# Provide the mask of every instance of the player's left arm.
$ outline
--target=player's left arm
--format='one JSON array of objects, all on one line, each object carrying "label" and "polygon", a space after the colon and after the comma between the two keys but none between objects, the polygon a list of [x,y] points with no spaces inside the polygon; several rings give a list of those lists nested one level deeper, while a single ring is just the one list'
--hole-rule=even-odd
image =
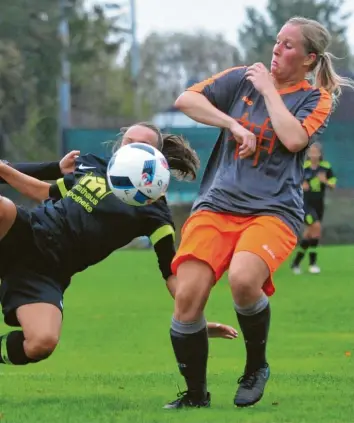
[{"label": "player's left arm", "polygon": [[280,140],[288,150],[295,153],[300,151],[307,147],[311,138],[322,133],[328,122],[332,107],[332,100],[330,94],[323,89],[315,89],[295,116],[290,113],[278,92],[273,85],[273,88],[267,91],[264,96],[267,109],[275,132]]},{"label": "player's left arm", "polygon": [[37,179],[31,176],[25,174],[15,169],[11,166],[2,161],[0,163],[0,177],[20,193],[27,197],[36,201],[40,201],[44,200],[49,197],[49,192],[50,184],[46,182]]},{"label": "player's left arm", "polygon": [[246,79],[250,81],[261,95],[263,95],[268,113],[274,130],[282,144],[291,152],[295,153],[300,151],[307,147],[312,136],[321,133],[326,125],[332,108],[332,99],[329,93],[325,90],[321,88],[317,89],[313,89],[307,97],[303,105],[295,116],[287,108],[281,96],[274,85],[274,82],[267,68],[261,63],[256,63],[246,69]]},{"label": "player's left arm", "polygon": [[[21,173],[32,177],[37,179],[41,181],[47,181],[56,180],[60,178],[64,175],[73,172],[75,169],[75,161],[81,152],[77,150],[73,150],[68,153],[59,161],[48,162],[18,163],[12,163],[8,161],[4,160],[3,163],[4,163]],[[0,174],[0,184],[8,183]]]},{"label": "player's left arm", "polygon": [[64,197],[65,197],[68,191],[74,186],[75,182],[75,177],[73,173],[69,173],[60,178],[54,183],[50,185],[49,192],[49,198],[54,201],[58,201]]},{"label": "player's left arm", "polygon": [[[4,160],[3,162],[14,169],[21,173],[32,177],[42,181],[47,180],[54,180],[58,178],[62,175],[60,167],[60,162],[50,162],[20,163],[12,163],[8,161]],[[0,175],[0,183],[3,184],[9,183]]]},{"label": "player's left arm", "polygon": [[[163,277],[166,281],[168,283],[169,278],[172,277],[171,264],[176,252],[175,249],[175,230],[171,224],[164,224],[157,228],[150,236],[151,245],[152,244],[156,254],[160,271]],[[175,294],[173,289],[173,294],[169,288],[171,295]]]},{"label": "player's left arm", "polygon": [[330,164],[330,163],[327,162],[328,167],[326,170],[326,180],[327,178],[326,184],[328,187],[333,189],[335,188],[337,183],[337,179],[334,173]]}]

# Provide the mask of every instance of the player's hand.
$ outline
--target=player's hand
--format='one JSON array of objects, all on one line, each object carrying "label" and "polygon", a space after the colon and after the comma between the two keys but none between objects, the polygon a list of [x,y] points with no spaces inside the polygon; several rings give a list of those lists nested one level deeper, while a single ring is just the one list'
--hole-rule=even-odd
[{"label": "player's hand", "polygon": [[324,172],[319,172],[317,176],[321,183],[322,183],[326,184],[328,181],[326,175],[326,173]]},{"label": "player's hand", "polygon": [[59,163],[60,169],[63,175],[68,174],[74,172],[75,168],[75,162],[76,158],[80,155],[80,151],[76,150],[73,150],[64,156]]},{"label": "player's hand", "polygon": [[245,75],[247,80],[251,81],[255,88],[260,94],[264,95],[269,89],[274,88],[274,84],[273,79],[269,71],[263,63],[256,63],[251,66],[247,68]]},{"label": "player's hand", "polygon": [[239,124],[235,121],[229,128],[235,139],[240,144],[239,151],[239,157],[242,159],[253,155],[256,150],[257,144],[257,140],[255,135]]},{"label": "player's hand", "polygon": [[208,323],[208,336],[210,337],[214,337],[228,339],[234,339],[238,337],[238,333],[233,327],[226,325],[218,323]]},{"label": "player's hand", "polygon": [[309,191],[310,187],[309,183],[306,181],[304,181],[302,185],[303,190],[305,191]]}]

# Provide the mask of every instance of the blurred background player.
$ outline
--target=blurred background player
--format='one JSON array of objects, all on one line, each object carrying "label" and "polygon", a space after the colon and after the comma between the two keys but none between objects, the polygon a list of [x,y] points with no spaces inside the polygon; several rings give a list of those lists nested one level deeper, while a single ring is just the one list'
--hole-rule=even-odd
[{"label": "blurred background player", "polygon": [[304,180],[303,184],[304,198],[305,224],[306,225],[299,248],[291,266],[294,274],[300,274],[301,270],[300,265],[307,251],[309,252],[309,272],[313,274],[320,274],[320,268],[317,264],[317,249],[321,235],[323,218],[325,209],[325,196],[327,188],[335,189],[337,179],[334,174],[330,163],[324,160],[321,143],[316,142],[308,149],[308,160],[305,161],[304,168]]}]

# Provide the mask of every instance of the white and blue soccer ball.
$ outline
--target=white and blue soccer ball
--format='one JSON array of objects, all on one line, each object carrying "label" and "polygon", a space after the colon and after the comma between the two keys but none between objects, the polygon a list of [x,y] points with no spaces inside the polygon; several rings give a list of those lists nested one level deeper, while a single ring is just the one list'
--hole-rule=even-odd
[{"label": "white and blue soccer ball", "polygon": [[118,149],[110,160],[107,171],[107,178],[109,186],[112,191],[120,200],[129,205],[136,206],[144,206],[152,203],[158,199],[166,193],[170,179],[170,173],[167,161],[163,154],[155,148],[147,144],[141,143],[132,143]]}]

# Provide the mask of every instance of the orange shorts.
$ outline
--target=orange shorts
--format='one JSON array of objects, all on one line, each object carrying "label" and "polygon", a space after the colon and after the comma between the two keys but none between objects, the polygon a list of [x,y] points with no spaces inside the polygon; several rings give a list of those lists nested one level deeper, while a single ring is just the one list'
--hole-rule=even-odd
[{"label": "orange shorts", "polygon": [[176,274],[178,266],[186,260],[197,259],[208,263],[214,271],[217,282],[229,267],[233,254],[240,251],[249,251],[261,257],[269,267],[270,276],[263,286],[264,292],[269,296],[273,295],[275,288],[273,284],[272,275],[291,253],[296,246],[297,238],[293,232],[282,220],[274,216],[237,216],[201,210],[195,213],[186,221],[182,229],[182,239],[176,255],[172,263],[172,272]]}]

